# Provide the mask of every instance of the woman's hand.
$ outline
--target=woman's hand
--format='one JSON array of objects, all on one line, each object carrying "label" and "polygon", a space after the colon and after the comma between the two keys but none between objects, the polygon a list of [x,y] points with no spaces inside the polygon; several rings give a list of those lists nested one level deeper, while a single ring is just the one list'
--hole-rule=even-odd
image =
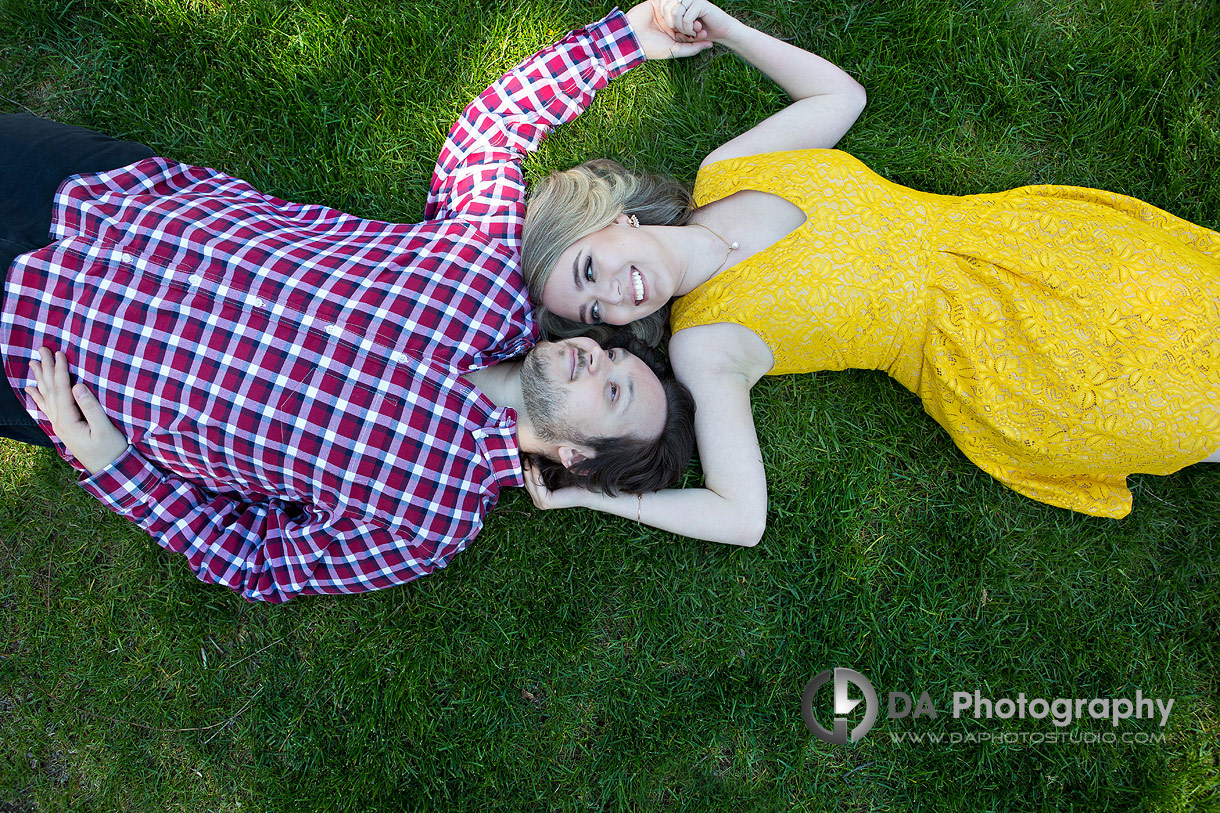
[{"label": "woman's hand", "polygon": [[[636,36],[647,59],[654,60],[684,57],[696,54],[711,47],[712,43],[706,35],[688,34],[672,25],[673,15],[668,16],[656,10],[661,0],[646,0],[626,11],[626,16]],[[676,6],[678,0],[669,0]]]},{"label": "woman's hand", "polygon": [[545,486],[541,473],[538,469],[528,463],[524,463],[523,468],[525,487],[536,507],[545,510],[578,507],[584,504],[582,500],[590,494],[586,490],[576,487],[567,487],[553,491]]},{"label": "woman's hand", "polygon": [[652,10],[656,26],[679,42],[701,41],[712,42],[720,42],[728,37],[734,24],[740,24],[729,14],[706,0],[651,0]]},{"label": "woman's hand", "polygon": [[49,420],[56,435],[79,462],[92,474],[96,474],[118,459],[128,446],[127,438],[108,418],[92,392],[81,382],[72,387],[66,355],[61,352],[52,353],[47,347],[39,348],[40,361],[31,362],[30,367],[37,386],[26,386],[26,391]]}]

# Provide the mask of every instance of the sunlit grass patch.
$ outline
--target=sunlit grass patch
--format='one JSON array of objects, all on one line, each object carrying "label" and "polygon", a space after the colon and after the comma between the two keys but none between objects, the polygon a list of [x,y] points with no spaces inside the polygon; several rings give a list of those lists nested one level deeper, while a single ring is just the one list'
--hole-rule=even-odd
[{"label": "sunlit grass patch", "polygon": [[[1168,478],[1134,476],[1135,512],[1120,522],[1084,517],[1027,501],[970,465],[907,392],[879,373],[845,372],[768,379],[755,388],[754,409],[771,486],[768,534],[753,550],[694,542],[585,511],[538,513],[523,493],[505,494],[480,537],[445,570],[400,590],[263,607],[197,582],[182,562],[88,498],[52,454],[0,441],[0,809],[30,810],[733,809],[1207,811],[1220,795],[1216,680],[1220,651],[1220,468],[1197,467]],[[431,167],[451,122],[471,96],[532,50],[610,8],[581,3],[516,0],[443,6],[416,2],[245,0],[0,1],[0,111],[26,110],[150,143],[159,153],[235,173],[274,194],[397,221],[421,218]],[[869,108],[842,145],[889,178],[934,192],[964,194],[1038,182],[1096,186],[1135,195],[1209,227],[1220,227],[1220,37],[1208,2],[928,0],[840,5],[752,0],[731,9],[842,64],[869,88]],[[857,746],[833,747],[813,739],[800,718],[800,693],[813,674],[835,665],[860,669],[883,691],[927,691],[942,704],[957,690],[1074,698],[1156,692],[1177,700],[1163,744],[913,746],[890,741],[900,722],[883,722]],[[716,51],[679,64],[650,64],[607,87],[586,116],[549,139],[528,175],[604,155],[690,179],[706,152],[783,105],[783,94],[731,55]],[[1018,732],[1019,723],[942,717],[925,730],[947,734]]]}]

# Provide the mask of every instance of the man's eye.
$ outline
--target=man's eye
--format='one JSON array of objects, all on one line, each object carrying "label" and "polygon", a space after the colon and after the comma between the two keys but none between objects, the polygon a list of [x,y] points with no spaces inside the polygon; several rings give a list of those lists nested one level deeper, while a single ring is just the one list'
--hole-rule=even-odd
[{"label": "man's eye", "polygon": [[618,393],[619,389],[617,385],[611,383],[610,388],[610,394],[612,402],[617,400]]},{"label": "man's eye", "polygon": [[608,355],[611,361],[617,361],[620,356],[620,352],[621,352],[619,348],[613,348],[608,351]]},{"label": "man's eye", "polygon": [[599,303],[594,303],[590,310],[592,322],[594,324],[601,324],[600,307]]}]

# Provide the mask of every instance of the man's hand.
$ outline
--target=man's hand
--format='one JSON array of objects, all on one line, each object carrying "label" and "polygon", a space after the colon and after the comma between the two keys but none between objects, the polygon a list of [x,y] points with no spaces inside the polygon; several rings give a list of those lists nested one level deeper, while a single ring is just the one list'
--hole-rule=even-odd
[{"label": "man's hand", "polygon": [[723,43],[732,35],[734,28],[744,28],[743,24],[708,0],[651,0],[654,24],[658,29],[679,42],[702,42]]},{"label": "man's hand", "polygon": [[625,14],[648,60],[655,60],[691,56],[711,47],[712,43],[702,25],[695,17],[685,28],[692,33],[688,34],[674,26],[674,20],[680,20],[682,5],[676,0],[645,0],[632,8]]},{"label": "man's hand", "polygon": [[92,475],[112,464],[129,446],[126,437],[108,418],[92,392],[82,383],[72,386],[66,356],[61,352],[52,353],[47,347],[39,348],[40,361],[32,361],[29,366],[38,386],[27,386],[26,391],[51,422],[56,435],[73,455]]},{"label": "man's hand", "polygon": [[546,487],[543,481],[541,473],[537,468],[525,462],[523,468],[525,487],[536,507],[545,510],[564,508],[578,507],[583,504],[582,499],[589,494],[583,489],[576,487],[563,488],[553,491]]}]

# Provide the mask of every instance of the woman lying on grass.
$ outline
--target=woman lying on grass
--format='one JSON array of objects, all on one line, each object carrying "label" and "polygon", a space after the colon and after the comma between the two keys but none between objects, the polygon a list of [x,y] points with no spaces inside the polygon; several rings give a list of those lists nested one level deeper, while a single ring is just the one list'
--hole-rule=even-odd
[{"label": "woman lying on grass", "polygon": [[791,105],[713,151],[701,164],[693,199],[673,180],[631,174],[613,162],[592,162],[551,176],[533,190],[524,230],[523,262],[534,300],[543,304],[552,331],[624,324],[655,341],[672,299],[670,356],[676,373],[697,398],[696,427],[705,487],[615,498],[576,489],[547,490],[536,478],[526,478],[534,502],[544,508],[584,505],[692,537],[742,545],[755,545],[765,529],[767,486],[750,404],[750,390],[760,376],[852,368],[884,370],[914,393],[967,457],[1006,485],[1034,499],[1093,515],[1122,517],[1132,506],[1125,479],[1131,473],[1167,474],[1194,463],[1220,461],[1220,235],[1130,197],[1078,187],[1031,186],[1000,193],[957,197],[923,193],[888,182],[833,146],[863,110],[866,92],[842,70],[810,53],[751,29],[705,0],[653,0],[658,17],[684,37],[724,44],[777,82],[794,100]]}]

